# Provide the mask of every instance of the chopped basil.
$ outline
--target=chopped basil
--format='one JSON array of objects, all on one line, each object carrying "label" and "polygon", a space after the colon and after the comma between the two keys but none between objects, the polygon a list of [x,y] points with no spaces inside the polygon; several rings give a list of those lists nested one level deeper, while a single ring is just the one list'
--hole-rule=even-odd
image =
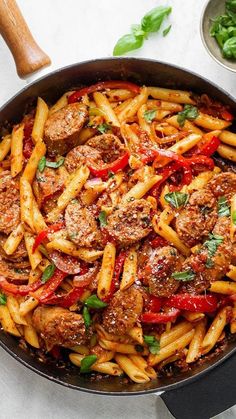
[{"label": "chopped basil", "polygon": [[212,268],[214,266],[214,262],[208,257],[206,261],[205,266],[208,268]]},{"label": "chopped basil", "polygon": [[46,283],[53,275],[55,271],[55,265],[53,264],[49,264],[51,265],[48,265],[44,271],[41,279],[42,283]]},{"label": "chopped basil", "polygon": [[98,218],[100,223],[100,227],[102,228],[106,226],[107,224],[107,215],[105,211],[101,211],[99,214]]},{"label": "chopped basil", "polygon": [[106,133],[111,127],[111,126],[105,123],[104,123],[102,124],[101,124],[97,126],[97,130],[102,134]]},{"label": "chopped basil", "polygon": [[225,5],[225,10],[223,14],[217,16],[212,20],[213,22],[210,29],[210,35],[215,38],[221,50],[223,57],[230,59],[236,59],[236,5],[235,0],[226,0]]},{"label": "chopped basil", "polygon": [[234,225],[236,225],[236,209],[234,212],[233,210],[232,216],[232,220]]},{"label": "chopped basil", "polygon": [[44,155],[39,161],[38,166],[38,170],[42,173],[44,171],[46,164],[46,158]]},{"label": "chopped basil", "polygon": [[198,116],[199,115],[197,107],[190,105],[185,105],[183,111],[179,112],[177,118],[177,122],[179,123],[180,127],[184,127],[184,126],[186,119],[191,121],[195,120]]},{"label": "chopped basil", "polygon": [[218,199],[218,213],[219,217],[224,217],[224,216],[228,217],[230,214],[230,208],[228,204],[225,196],[223,196]]},{"label": "chopped basil", "polygon": [[103,308],[107,306],[107,303],[104,302],[100,300],[97,296],[98,295],[93,294],[85,300],[85,305],[89,307],[89,308],[98,309]]},{"label": "chopped basil", "polygon": [[171,275],[175,280],[186,282],[191,281],[195,278],[195,273],[191,270],[187,270],[189,271],[176,272]]},{"label": "chopped basil", "polygon": [[164,196],[165,200],[175,208],[179,208],[179,207],[187,204],[189,197],[189,195],[185,193],[177,192],[173,192],[169,193]]},{"label": "chopped basil", "polygon": [[86,329],[87,328],[91,325],[92,322],[88,307],[86,306],[84,306],[83,309],[83,317]]},{"label": "chopped basil", "polygon": [[150,353],[154,354],[158,354],[160,350],[160,342],[154,337],[156,336],[148,335],[144,335],[144,340],[147,345],[148,345]]},{"label": "chopped basil", "polygon": [[162,33],[164,37],[169,33],[172,26],[173,25],[169,25],[168,27],[164,29]]},{"label": "chopped basil", "polygon": [[209,257],[213,257],[215,254],[219,246],[223,241],[224,240],[222,236],[216,235],[212,233],[210,233],[209,236],[209,240],[205,241],[203,245],[207,248]]},{"label": "chopped basil", "polygon": [[58,161],[54,162],[48,161],[46,159],[46,167],[53,168],[58,168],[64,164],[64,162],[65,158],[63,157],[61,157]]},{"label": "chopped basil", "polygon": [[1,293],[0,296],[0,305],[6,305],[7,300],[7,296],[6,295]]},{"label": "chopped basil", "polygon": [[156,110],[154,109],[152,110],[148,110],[144,112],[144,119],[147,121],[145,122],[151,123],[155,117],[156,113]]},{"label": "chopped basil", "polygon": [[91,367],[97,360],[97,356],[95,355],[87,355],[89,356],[85,356],[81,361],[80,372],[83,373],[89,373],[91,371]]}]

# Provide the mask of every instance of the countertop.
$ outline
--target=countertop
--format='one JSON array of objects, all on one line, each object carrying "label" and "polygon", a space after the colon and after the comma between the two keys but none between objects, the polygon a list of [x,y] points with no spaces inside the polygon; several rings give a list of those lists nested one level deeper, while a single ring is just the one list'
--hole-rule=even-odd
[{"label": "countertop", "polygon": [[[29,82],[57,68],[76,62],[94,58],[111,56],[114,45],[119,37],[128,32],[131,24],[138,23],[146,12],[160,4],[170,4],[173,8],[169,21],[173,25],[170,33],[164,39],[161,35],[153,35],[145,43],[142,49],[129,55],[137,57],[151,58],[182,66],[208,78],[236,97],[236,91],[235,74],[221,67],[208,56],[201,42],[199,31],[200,16],[205,0],[164,0],[160,2],[153,0],[43,0],[39,2],[24,0],[17,1],[39,45],[48,53],[52,60],[52,65],[26,81],[19,79],[15,71],[14,63],[9,51],[0,37],[0,106]],[[168,419],[172,418],[161,399],[154,395],[142,396],[130,398],[108,397],[103,397],[77,392],[52,383],[38,376],[21,365],[0,348],[0,377],[1,399],[0,418],[24,419],[28,417],[32,419],[52,418],[63,419],[92,419],[96,418],[107,419],[113,418],[128,419]],[[219,419],[231,419],[236,418],[236,406],[216,417]]]}]

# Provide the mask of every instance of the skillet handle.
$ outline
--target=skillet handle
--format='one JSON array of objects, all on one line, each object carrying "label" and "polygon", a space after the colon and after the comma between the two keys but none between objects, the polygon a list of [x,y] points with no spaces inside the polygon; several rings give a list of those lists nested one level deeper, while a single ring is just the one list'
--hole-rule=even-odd
[{"label": "skillet handle", "polygon": [[203,376],[192,383],[171,391],[165,392],[161,397],[169,410],[176,419],[209,419],[216,415],[233,406],[236,402],[236,356],[231,356],[231,357]]},{"label": "skillet handle", "polygon": [[0,33],[3,37],[12,53],[15,62],[18,75],[22,78],[38,70],[43,67],[50,65],[51,61],[49,57],[42,51],[35,41],[19,9],[15,0],[0,0]]}]

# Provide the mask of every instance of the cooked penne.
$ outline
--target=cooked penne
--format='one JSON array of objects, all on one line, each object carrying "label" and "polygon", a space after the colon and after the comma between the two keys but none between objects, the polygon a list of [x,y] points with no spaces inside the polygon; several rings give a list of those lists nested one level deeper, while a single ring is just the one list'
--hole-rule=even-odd
[{"label": "cooked penne", "polygon": [[224,144],[220,144],[217,150],[217,151],[220,155],[221,156],[226,159],[230,160],[234,162],[236,162],[236,149],[230,146]]},{"label": "cooked penne", "polygon": [[16,324],[24,325],[28,325],[26,321],[20,313],[19,306],[19,304],[17,300],[14,296],[10,295],[8,295],[7,298],[7,307],[13,320]]},{"label": "cooked penne", "polygon": [[[98,363],[97,362],[91,366],[91,370],[110,375],[114,376],[118,376],[122,375],[123,372],[119,365],[113,362],[110,362]],[[77,366],[81,366],[81,362],[84,357],[85,356],[75,353],[71,353],[69,356],[71,362]]]},{"label": "cooked penne", "polygon": [[39,340],[38,337],[37,333],[35,329],[32,325],[31,322],[31,318],[30,314],[27,314],[26,317],[28,325],[24,326],[24,335],[26,342],[30,345],[35,348],[40,348]]},{"label": "cooked penne", "polygon": [[186,359],[186,362],[189,363],[195,362],[201,355],[201,348],[202,342],[206,333],[206,319],[204,318],[196,324],[195,328],[195,332],[193,337],[190,343]]},{"label": "cooked penne", "polygon": [[0,143],[0,162],[3,161],[8,154],[11,149],[11,135],[5,135]]},{"label": "cooked penne", "polygon": [[183,317],[190,322],[194,322],[193,323],[197,322],[205,317],[205,314],[200,312],[196,312],[184,311],[183,313]]},{"label": "cooked penne", "polygon": [[119,354],[115,354],[115,359],[117,363],[120,367],[132,380],[133,381],[137,383],[144,383],[150,381],[150,379],[146,373],[145,373],[130,359],[127,356]]},{"label": "cooked penne", "polygon": [[18,337],[22,336],[21,335],[16,326],[10,314],[8,307],[5,305],[0,305],[0,322],[4,331]]},{"label": "cooked penne", "polygon": [[216,281],[211,284],[210,290],[213,292],[224,294],[235,294],[236,292],[236,282],[226,281]]},{"label": "cooked penne", "polygon": [[20,315],[24,317],[25,316],[31,311],[37,307],[39,302],[38,301],[37,299],[31,296],[24,301],[20,303],[19,311]]},{"label": "cooked penne", "polygon": [[162,348],[174,342],[180,337],[187,333],[188,332],[193,329],[193,325],[189,322],[185,321],[183,321],[168,331],[162,333],[160,339],[160,347]]},{"label": "cooked penne", "polygon": [[31,135],[35,143],[39,140],[43,138],[44,128],[45,123],[48,117],[48,111],[49,113],[48,107],[44,100],[42,98],[38,97],[37,105],[34,123],[32,131],[32,135]]},{"label": "cooked penne", "polygon": [[220,337],[224,329],[224,328],[227,323],[227,315],[228,307],[225,307],[219,311],[214,319],[207,332],[204,338],[201,346],[201,350],[202,354],[205,354],[209,352],[214,346]]},{"label": "cooked penne", "polygon": [[189,135],[183,139],[179,141],[168,149],[178,154],[182,154],[186,152],[196,145],[201,139],[201,135],[195,134],[194,133]]},{"label": "cooked penne", "polygon": [[147,102],[147,108],[151,110],[153,109],[157,109],[168,110],[172,112],[178,112],[182,111],[183,107],[181,104],[179,104],[172,102],[162,100],[158,100],[150,99]]},{"label": "cooked penne", "polygon": [[34,231],[33,212],[33,194],[32,189],[30,184],[27,180],[22,177],[20,180],[20,196],[21,216],[21,221],[24,223],[28,224],[32,231]]},{"label": "cooked penne", "polygon": [[156,175],[154,176],[153,176],[143,182],[139,182],[134,186],[127,192],[122,199],[123,204],[124,203],[129,202],[135,199],[139,199],[143,197],[156,183],[162,179],[162,176]]},{"label": "cooked penne", "polygon": [[187,104],[193,104],[195,103],[193,99],[191,97],[191,92],[180,90],[176,90],[164,88],[156,87],[148,87],[148,94],[154,98],[155,99],[160,99],[165,101],[169,101],[174,103]]},{"label": "cooked penne", "polygon": [[29,258],[31,266],[33,270],[36,269],[42,260],[42,256],[40,252],[36,249],[34,253],[33,252],[32,250],[35,239],[34,235],[28,232],[25,232],[24,235],[25,243]]},{"label": "cooked penne", "polygon": [[24,159],[23,154],[23,147],[24,129],[24,125],[22,124],[13,129],[12,133],[11,144],[11,173],[12,177],[16,176],[22,171],[23,167],[23,163]]},{"label": "cooked penne", "polygon": [[135,326],[133,327],[129,330],[128,335],[134,340],[138,342],[138,343],[142,345],[144,341],[143,338],[143,332],[142,328],[143,327]]},{"label": "cooked penne", "polygon": [[152,379],[156,379],[157,378],[157,374],[154,368],[150,367],[145,359],[140,355],[129,355],[129,359],[141,370],[150,378]]},{"label": "cooked penne", "polygon": [[232,317],[230,323],[230,331],[232,334],[236,333],[236,302],[234,302],[234,305],[232,311]]},{"label": "cooked penne", "polygon": [[111,102],[124,101],[128,99],[133,98],[134,94],[134,93],[126,89],[111,89],[113,90],[108,90],[107,89],[106,94]]},{"label": "cooked penne", "polygon": [[44,143],[41,138],[39,138],[36,144],[28,161],[24,170],[23,175],[22,177],[28,181],[30,183],[32,183],[35,176],[40,159],[45,155],[46,151],[46,147]]},{"label": "cooked penne", "polygon": [[104,250],[102,264],[99,274],[98,279],[98,284],[97,291],[98,297],[102,299],[108,295],[110,290],[111,283],[113,275],[115,262],[116,250],[115,246],[111,243],[107,243]]},{"label": "cooked penne", "polygon": [[[104,349],[125,354],[133,354],[140,355],[140,354],[139,347],[137,351],[134,344],[114,342],[108,340],[102,339],[99,340],[99,345]],[[143,348],[142,353],[142,355],[146,355],[148,354],[148,350],[145,348]]]},{"label": "cooked penne", "polygon": [[140,94],[135,97],[128,105],[128,106],[117,115],[120,122],[120,123],[128,119],[133,117],[142,105],[147,101],[148,95],[148,90],[145,86],[143,89],[142,87]]},{"label": "cooked penne", "polygon": [[60,239],[56,239],[52,241],[47,244],[47,249],[50,250],[54,249],[57,250],[61,251],[69,255],[76,257],[78,257],[83,260],[87,262],[93,262],[99,258],[103,255],[103,251],[99,250],[84,248],[77,248],[74,243],[68,240],[61,238]]},{"label": "cooked penne", "polygon": [[43,216],[40,211],[38,205],[36,201],[33,196],[32,207],[33,225],[36,232],[36,233],[40,233],[43,230],[47,229],[47,225],[45,221]]},{"label": "cooked penne", "polygon": [[195,120],[194,121],[195,124],[198,125],[203,128],[211,130],[222,130],[226,128],[232,123],[218,118],[216,118],[210,115],[199,112],[199,114]]},{"label": "cooked penne", "polygon": [[99,92],[95,92],[93,96],[97,106],[104,114],[105,119],[107,123],[113,126],[118,127],[120,126],[120,123],[108,100],[105,95]]},{"label": "cooked penne", "polygon": [[24,228],[22,223],[20,223],[12,232],[8,237],[3,246],[3,248],[6,254],[8,255],[12,255],[15,251],[19,245],[24,236]]},{"label": "cooked penne", "polygon": [[186,120],[183,127],[180,126],[176,115],[174,115],[166,119],[166,122],[171,125],[183,131],[185,131],[199,135],[202,135],[203,133],[201,129],[197,127],[192,123],[190,121]]},{"label": "cooked penne", "polygon": [[234,281],[236,281],[236,266],[230,265],[230,269],[228,273],[226,274],[227,276],[228,277]]},{"label": "cooked penne", "polygon": [[58,209],[63,211],[70,201],[76,197],[84,185],[89,176],[89,169],[85,166],[81,166],[75,173],[71,180],[70,180],[63,193],[62,193],[58,199],[57,204]]},{"label": "cooked penne", "polygon": [[65,93],[58,99],[58,100],[49,110],[49,115],[53,114],[54,113],[61,109],[68,104],[68,97],[75,91],[69,91]]},{"label": "cooked penne", "polygon": [[222,130],[224,131],[221,131],[219,137],[222,142],[231,146],[236,147],[236,134],[232,132],[226,130]]},{"label": "cooked penne", "polygon": [[130,287],[134,282],[136,278],[138,261],[137,254],[135,247],[134,247],[129,250],[129,251],[125,259],[122,278],[120,285],[120,290],[124,290]]}]

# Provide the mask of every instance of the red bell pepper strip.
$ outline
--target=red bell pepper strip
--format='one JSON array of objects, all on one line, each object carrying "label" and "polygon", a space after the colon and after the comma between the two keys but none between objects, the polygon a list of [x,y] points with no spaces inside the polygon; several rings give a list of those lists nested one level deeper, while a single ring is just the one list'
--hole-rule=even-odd
[{"label": "red bell pepper strip", "polygon": [[140,87],[137,85],[133,83],[124,81],[117,81],[113,80],[111,81],[107,81],[99,82],[95,84],[88,87],[83,88],[72,93],[68,98],[68,104],[76,102],[83,96],[87,94],[90,94],[94,92],[103,90],[108,89],[125,89],[129,90],[137,95],[140,91]]},{"label": "red bell pepper strip", "polygon": [[152,312],[147,312],[141,315],[141,322],[146,323],[158,324],[162,323],[166,323],[170,321],[174,321],[180,313],[180,310],[174,308],[167,312],[154,313]]},{"label": "red bell pepper strip", "polygon": [[48,234],[61,230],[63,228],[64,224],[61,222],[62,223],[57,223],[50,226],[46,229],[42,231],[36,236],[35,240],[32,250],[33,254],[35,251],[42,242],[47,238]]},{"label": "red bell pepper strip", "polygon": [[190,158],[186,159],[189,163],[191,165],[199,164],[205,166],[207,166],[211,171],[214,167],[214,162],[211,158],[204,155],[195,155]]},{"label": "red bell pepper strip", "polygon": [[77,302],[82,295],[84,291],[84,288],[80,288],[76,287],[71,290],[71,291],[64,295],[56,295],[54,294],[43,303],[51,305],[57,305],[64,308],[68,308],[70,307]]},{"label": "red bell pepper strip", "polygon": [[157,236],[156,238],[151,241],[150,242],[151,247],[154,248],[162,247],[167,245],[168,244],[167,240],[166,240],[160,236]]},{"label": "red bell pepper strip", "polygon": [[214,312],[217,308],[218,304],[218,300],[216,296],[212,294],[202,295],[193,295],[185,293],[186,294],[176,294],[169,298],[165,301],[165,305],[169,307],[173,307],[179,309],[186,310],[194,312]]},{"label": "red bell pepper strip", "polygon": [[48,299],[49,299],[59,286],[63,280],[67,275],[67,274],[63,272],[58,269],[56,269],[53,275],[47,282],[45,285],[41,295],[40,294],[39,301],[42,303],[46,303]]},{"label": "red bell pepper strip", "polygon": [[17,285],[9,282],[2,276],[0,276],[0,288],[4,291],[14,295],[26,296],[27,295],[31,292],[33,292],[35,291],[43,285],[40,279],[28,285]]},{"label": "red bell pepper strip", "polygon": [[31,156],[34,146],[34,144],[31,137],[34,121],[35,120],[31,117],[26,117],[25,119],[24,130],[23,149],[23,154],[26,159],[29,159],[30,155]]},{"label": "red bell pepper strip", "polygon": [[127,152],[124,154],[116,160],[110,163],[102,165],[101,167],[97,166],[90,166],[88,165],[90,171],[92,175],[96,177],[107,178],[109,172],[115,173],[120,170],[127,166],[129,158],[129,153]]},{"label": "red bell pepper strip", "polygon": [[163,302],[161,298],[151,295],[148,305],[147,309],[149,310],[147,311],[154,313],[158,313],[160,310]]},{"label": "red bell pepper strip", "polygon": [[116,259],[114,269],[113,277],[111,283],[109,294],[104,298],[103,299],[104,302],[109,302],[110,300],[113,296],[117,288],[119,281],[120,276],[122,271],[126,256],[126,251],[121,251]]},{"label": "red bell pepper strip", "polygon": [[225,120],[229,122],[231,122],[234,118],[234,117],[229,111],[225,110],[224,109],[221,113],[221,117]]},{"label": "red bell pepper strip", "polygon": [[212,138],[200,147],[199,148],[197,152],[197,154],[200,154],[209,157],[215,152],[220,144],[220,141],[218,137],[214,136]]}]

